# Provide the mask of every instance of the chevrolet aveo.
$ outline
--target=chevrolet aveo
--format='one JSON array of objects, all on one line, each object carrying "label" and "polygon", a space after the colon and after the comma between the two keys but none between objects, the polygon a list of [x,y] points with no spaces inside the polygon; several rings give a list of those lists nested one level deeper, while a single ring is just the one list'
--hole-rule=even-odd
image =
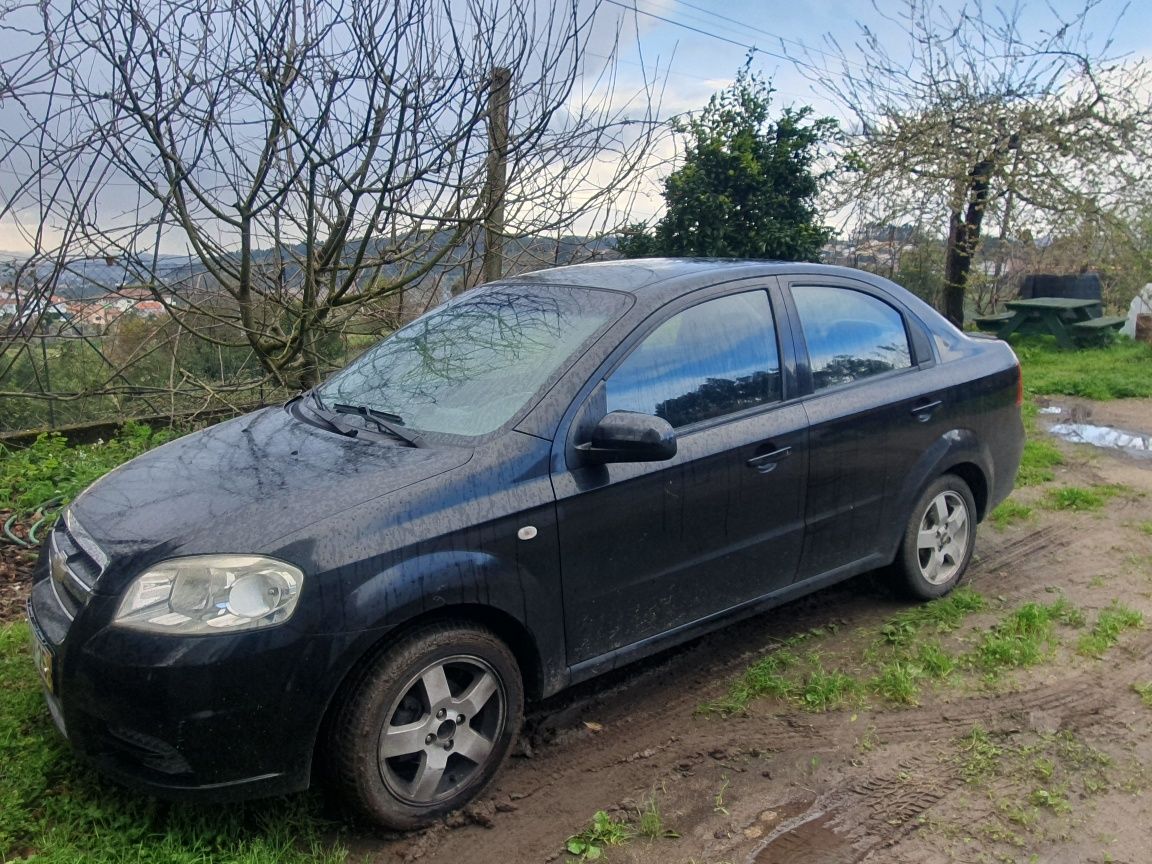
[{"label": "chevrolet aveo", "polygon": [[497,772],[519,729],[525,703],[699,634],[865,571],[887,566],[898,584],[918,599],[942,596],[961,580],[972,553],[977,524],[1011,489],[1023,445],[1019,364],[1007,344],[968,337],[899,286],[866,273],[820,265],[761,262],[645,260],[588,264],[528,274],[471,290],[397,331],[311,392],[169,443],[111,472],[76,499],[47,539],[29,606],[35,653],[51,715],[72,746],[110,776],[160,795],[235,799],[301,790],[322,775],[368,819],[401,830],[425,824],[475,797]]}]

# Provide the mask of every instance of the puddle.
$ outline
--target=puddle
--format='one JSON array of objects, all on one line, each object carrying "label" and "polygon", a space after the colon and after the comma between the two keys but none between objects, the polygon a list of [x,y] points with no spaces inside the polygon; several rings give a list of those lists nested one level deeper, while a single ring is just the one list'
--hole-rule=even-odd
[{"label": "puddle", "polygon": [[1050,433],[1072,443],[1087,444],[1108,449],[1119,450],[1135,455],[1152,455],[1152,435],[1115,428],[1082,423],[1058,423],[1050,427]]}]

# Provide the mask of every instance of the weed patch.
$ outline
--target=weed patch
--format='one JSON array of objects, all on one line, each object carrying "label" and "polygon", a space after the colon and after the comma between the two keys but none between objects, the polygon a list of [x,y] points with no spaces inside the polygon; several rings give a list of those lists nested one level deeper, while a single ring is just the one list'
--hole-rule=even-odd
[{"label": "weed patch", "polygon": [[762,658],[748,668],[732,685],[724,698],[706,704],[700,709],[705,713],[731,714],[744,710],[752,700],[764,697],[781,698],[807,710],[820,712],[834,709],[870,693],[899,704],[915,704],[918,700],[920,684],[923,680],[947,678],[957,666],[957,660],[946,652],[936,640],[923,638],[923,634],[941,634],[956,630],[969,615],[986,607],[984,598],[965,585],[945,597],[901,611],[882,626],[878,640],[865,654],[864,680],[840,670],[826,668],[820,654],[813,650],[801,656],[790,648],[829,632],[805,633],[789,641],[789,645]]},{"label": "weed patch", "polygon": [[961,774],[967,782],[975,784],[985,783],[995,775],[1003,751],[993,740],[988,732],[981,726],[977,725],[959,742]]},{"label": "weed patch", "polygon": [[1083,512],[1099,511],[1113,497],[1126,491],[1124,487],[1112,485],[1102,485],[1090,488],[1074,487],[1065,487],[1047,490],[1044,503],[1049,509],[1066,511]]},{"label": "weed patch", "polygon": [[1009,498],[1003,502],[992,511],[989,518],[994,527],[1002,529],[1014,524],[1028,520],[1033,516],[1033,508]]},{"label": "weed patch", "polygon": [[1089,632],[1083,634],[1078,641],[1077,650],[1083,655],[1098,658],[1102,656],[1108,649],[1115,645],[1124,631],[1141,627],[1143,623],[1143,617],[1141,613],[1114,600],[1109,607],[1101,610],[1094,625]]},{"label": "weed patch", "polygon": [[834,670],[825,670],[818,658],[811,661],[811,667],[797,694],[799,703],[808,710],[818,712],[826,711],[839,707],[858,692],[859,686],[855,679],[841,672]]},{"label": "weed patch", "polygon": [[634,832],[626,822],[610,815],[604,811],[598,811],[594,814],[590,827],[579,833],[568,838],[566,848],[570,854],[579,856],[581,860],[597,860],[602,857],[605,847],[624,845],[634,836]]},{"label": "weed patch", "polygon": [[926,628],[938,633],[950,632],[958,628],[968,615],[982,610],[985,606],[984,598],[967,586],[962,586],[947,596],[900,612],[881,627],[881,634],[884,641],[895,646],[907,646]]},{"label": "weed patch", "polygon": [[1141,683],[1134,683],[1132,686],[1133,691],[1138,695],[1145,706],[1152,708],[1152,681]]},{"label": "weed patch", "polygon": [[1031,433],[1025,443],[1020,466],[1016,479],[1016,486],[1020,487],[1038,485],[1052,481],[1055,477],[1053,468],[1064,463],[1064,456],[1051,442],[1031,437]]},{"label": "weed patch", "polygon": [[1050,604],[1026,603],[986,632],[971,657],[972,664],[994,677],[1004,669],[1036,665],[1050,655],[1056,644],[1054,626],[1057,622],[1075,625],[1082,620],[1082,614],[1062,598]]},{"label": "weed patch", "polygon": [[[994,736],[979,725],[955,743],[955,760],[960,773],[967,783],[979,789],[979,800],[992,802],[992,816],[980,826],[981,833],[993,842],[1001,842],[1017,847],[1026,845],[1024,836],[1046,830],[1052,819],[1070,814],[1078,802],[1118,785],[1127,786],[1137,783],[1142,770],[1126,766],[1118,768],[1108,755],[1082,741],[1071,731],[1031,735]],[[987,860],[1022,860],[1014,854],[1005,856],[997,855]],[[1056,823],[1061,831],[1068,823]]]},{"label": "weed patch", "polygon": [[[900,612],[881,625],[877,638],[863,653],[832,655],[813,649],[802,655],[784,647],[754,663],[731,685],[725,697],[701,706],[702,713],[732,714],[746,709],[750,702],[761,697],[776,697],[808,711],[822,712],[860,701],[870,694],[897,705],[918,705],[923,687],[934,681],[945,681],[965,673],[977,673],[994,682],[1007,670],[1033,666],[1051,658],[1062,641],[1056,626],[1075,629],[1086,627],[1085,613],[1061,597],[1050,603],[1028,602],[1008,613],[991,627],[965,638],[970,649],[946,649],[936,637],[959,629],[970,614],[986,610],[987,600],[966,586],[947,596]],[[1098,657],[1117,642],[1122,631],[1143,625],[1140,613],[1116,603],[1101,612],[1091,630],[1080,636],[1079,652]]]},{"label": "weed patch", "polygon": [[916,663],[897,659],[883,665],[878,675],[874,677],[870,683],[873,691],[889,701],[900,704],[913,705],[918,704],[919,690],[919,683],[925,676],[925,670]]}]

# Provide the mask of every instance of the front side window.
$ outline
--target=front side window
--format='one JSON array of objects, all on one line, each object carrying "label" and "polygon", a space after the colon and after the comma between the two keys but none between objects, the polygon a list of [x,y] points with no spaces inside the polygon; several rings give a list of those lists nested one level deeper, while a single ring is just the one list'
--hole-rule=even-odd
[{"label": "front side window", "polygon": [[328,406],[343,404],[363,407],[397,416],[405,426],[417,430],[476,437],[494,431],[515,416],[544,385],[566,369],[578,352],[626,310],[629,301],[621,294],[593,289],[538,285],[492,288],[464,295],[403,327],[371,349],[319,388],[319,395]]},{"label": "front side window", "polygon": [[772,312],[766,291],[755,291],[716,298],[676,314],[650,333],[606,380],[606,410],[625,410],[657,415],[677,428],[781,399],[780,365]]},{"label": "front side window", "polygon": [[902,317],[896,309],[873,296],[850,289],[827,286],[792,286],[792,294],[800,319],[808,352],[815,391],[912,366],[911,355]]}]

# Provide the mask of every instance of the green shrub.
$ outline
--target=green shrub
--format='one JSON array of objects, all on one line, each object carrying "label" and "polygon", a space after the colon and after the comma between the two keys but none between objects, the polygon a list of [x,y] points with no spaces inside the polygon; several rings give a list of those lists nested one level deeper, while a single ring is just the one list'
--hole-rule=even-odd
[{"label": "green shrub", "polygon": [[94,444],[72,446],[58,433],[42,433],[31,446],[24,448],[0,447],[0,508],[15,510],[19,515],[26,516],[47,505],[60,506],[67,503],[91,483],[112,469],[138,455],[175,437],[176,433],[170,430],[155,432],[148,426],[129,422],[114,439]]}]

